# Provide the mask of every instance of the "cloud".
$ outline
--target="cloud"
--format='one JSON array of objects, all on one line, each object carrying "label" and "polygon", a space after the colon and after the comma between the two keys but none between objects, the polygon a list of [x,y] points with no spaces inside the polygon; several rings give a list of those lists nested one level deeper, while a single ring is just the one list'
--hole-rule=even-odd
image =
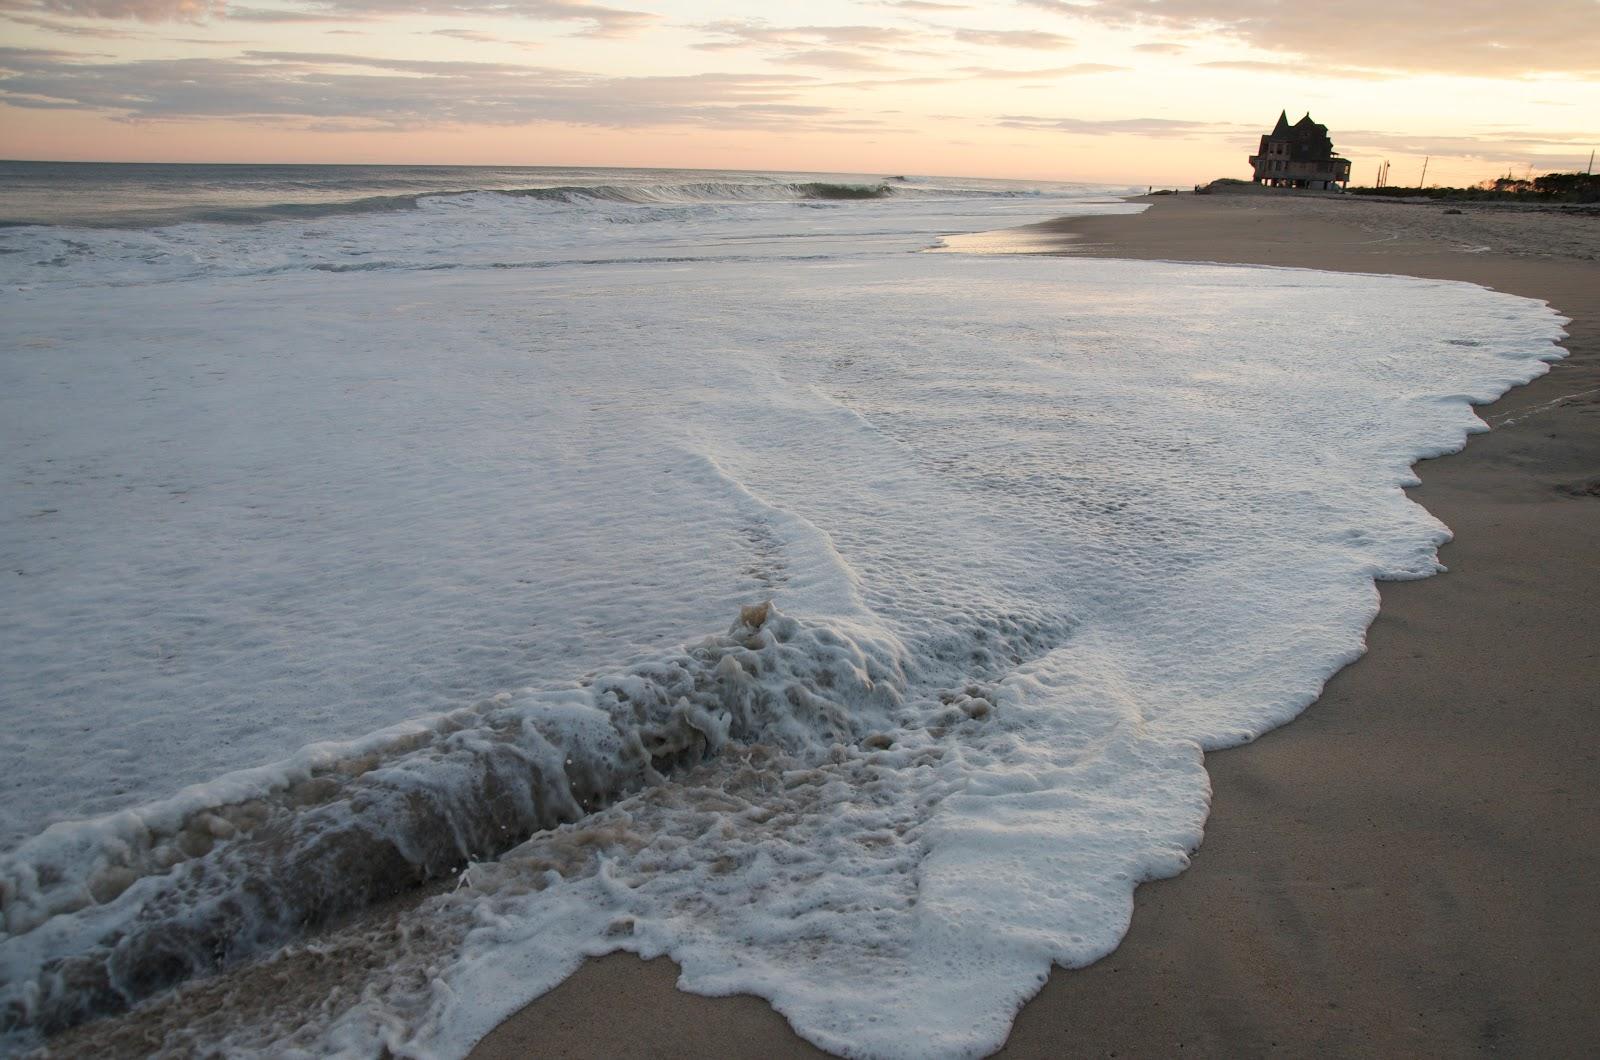
[{"label": "cloud", "polygon": [[175,21],[198,22],[224,13],[225,0],[30,0],[10,6],[6,17],[17,20],[11,12],[32,11],[44,14],[153,22]]},{"label": "cloud", "polygon": [[71,61],[85,57],[81,54],[59,49],[41,48],[37,49],[6,46],[0,45],[0,74],[13,68],[12,63],[30,62],[39,63]]},{"label": "cloud", "polygon": [[[734,105],[740,111],[789,116],[821,116],[835,113],[833,108],[823,106],[773,103],[748,103]],[[875,121],[870,124],[880,124]]]},{"label": "cloud", "polygon": [[1496,77],[1540,72],[1600,76],[1600,50],[1595,47],[1600,10],[1594,0],[1549,0],[1532,7],[1495,0],[1342,0],[1338,3],[1291,3],[1280,0],[1080,0],[1020,0],[1026,6],[1118,26],[1144,25],[1172,31],[1225,35],[1266,51],[1302,56],[1314,62],[1356,67]]},{"label": "cloud", "polygon": [[915,32],[900,28],[864,25],[827,25],[773,26],[761,20],[723,20],[696,27],[712,35],[713,39],[694,46],[702,50],[720,50],[756,45],[785,47],[808,46],[852,46],[881,47],[913,42],[920,39]]},{"label": "cloud", "polygon": [[1600,132],[1557,136],[1513,130],[1482,136],[1439,136],[1370,130],[1345,130],[1338,137],[1340,150],[1374,154],[1402,154],[1472,159],[1495,162],[1553,156],[1577,157],[1587,153],[1590,144],[1600,139]]},{"label": "cloud", "polygon": [[229,8],[227,14],[230,21],[252,22],[270,24],[336,23],[347,23],[369,17],[325,12],[314,12],[302,9],[289,10],[242,7],[244,8]]},{"label": "cloud", "polygon": [[878,78],[849,81],[832,81],[816,86],[823,88],[838,88],[868,90],[896,86],[924,86],[949,84],[968,79],[963,77],[929,76],[913,76],[909,77]]},{"label": "cloud", "polygon": [[1060,49],[1072,46],[1073,42],[1070,38],[1054,33],[1028,30],[975,30],[958,28],[951,31],[954,38],[965,43],[993,46],[1042,50]]},{"label": "cloud", "polygon": [[940,12],[966,10],[972,9],[972,5],[955,3],[934,2],[934,0],[877,0],[876,6],[890,8],[894,8],[924,12]]},{"label": "cloud", "polygon": [[841,70],[872,71],[891,69],[876,59],[858,52],[838,49],[809,49],[785,54],[775,60],[780,63],[828,68]]},{"label": "cloud", "polygon": [[221,118],[322,129],[410,129],[458,125],[517,125],[550,122],[617,128],[680,126],[753,129],[865,131],[862,121],[795,98],[815,80],[801,75],[708,73],[689,76],[608,77],[559,68],[502,63],[385,58],[337,53],[251,51],[235,57],[168,60],[119,60],[41,49],[0,48],[0,102],[30,108],[85,110],[133,121],[186,121]]},{"label": "cloud", "polygon": [[1240,131],[1247,128],[1238,124],[1148,117],[1102,120],[1022,115],[1003,115],[994,123],[1002,127],[1058,131],[1081,135],[1129,135],[1146,137],[1169,138]]},{"label": "cloud", "polygon": [[371,57],[340,53],[251,50],[243,52],[241,58],[244,62],[278,64],[291,68],[324,68],[345,67],[397,71],[423,75],[446,76],[478,75],[516,77],[537,76],[551,81],[581,79],[587,75],[553,68],[520,66],[516,64],[457,60],[442,60]]},{"label": "cloud", "polygon": [[0,17],[7,21],[32,27],[63,35],[101,39],[135,39],[139,34],[110,28],[105,26],[66,22],[53,18],[34,16],[17,13],[6,13],[0,10]]},{"label": "cloud", "polygon": [[[1305,77],[1307,72],[1304,64],[1282,61],[1240,60],[1209,61],[1196,64],[1196,67],[1257,73],[1270,73],[1299,78]],[[1316,69],[1317,76],[1336,79],[1382,81],[1393,80],[1397,76],[1394,72],[1324,64]]]},{"label": "cloud", "polygon": [[540,43],[510,38],[477,30],[459,28],[442,28],[424,32],[420,35],[442,36],[474,43],[493,44],[500,44],[529,49],[541,47]]},{"label": "cloud", "polygon": [[[1080,63],[1064,66],[1041,68],[1015,69],[972,65],[955,68],[945,75],[918,76],[829,82],[817,87],[871,90],[885,87],[939,85],[969,81],[1047,79],[1051,84],[1021,87],[1060,87],[1053,82],[1063,78],[1126,71],[1126,67],[1095,63]],[[936,119],[958,120],[951,116],[928,115]]]},{"label": "cloud", "polygon": [[1082,15],[1084,7],[1094,7],[1094,0],[1081,0],[1077,3],[1070,0],[1018,0],[1020,6],[1029,7],[1053,13],[1072,16]]},{"label": "cloud", "polygon": [[1127,67],[1100,63],[1086,62],[1057,67],[1024,69],[1013,69],[979,66],[963,66],[958,71],[971,78],[993,80],[1072,77],[1126,71]]},{"label": "cloud", "polygon": [[455,28],[443,28],[427,31],[428,35],[449,37],[475,43],[501,43],[504,39],[496,35],[475,30]]},{"label": "cloud", "polygon": [[591,3],[586,0],[302,0],[287,8],[226,8],[226,0],[6,0],[11,10],[112,19],[134,19],[147,22],[180,21],[196,22],[225,17],[236,20],[270,23],[361,21],[410,15],[457,15],[492,16],[580,24],[579,36],[620,37],[637,32],[659,19],[654,14]]},{"label": "cloud", "polygon": [[[969,45],[1042,50],[1055,50],[1070,47],[1074,41],[1058,33],[1032,30],[993,30],[943,26],[922,22],[915,27],[849,24],[843,25],[775,25],[760,19],[721,20],[696,27],[710,36],[692,47],[702,50],[715,51],[755,48],[771,54],[777,62],[864,71],[892,69],[892,61],[918,55],[948,60],[951,42]],[[930,45],[940,50],[927,50]]]},{"label": "cloud", "polygon": [[910,47],[927,39],[917,31],[895,27],[864,25],[816,25],[774,26],[762,20],[720,20],[696,27],[712,36],[692,46],[700,50],[719,51],[755,48],[766,52],[778,63],[815,66],[839,70],[880,71],[894,69],[885,59],[912,54],[921,54]]},{"label": "cloud", "polygon": [[1188,50],[1186,45],[1168,42],[1149,42],[1133,45],[1135,51],[1153,54],[1168,54],[1173,55],[1180,54]]}]

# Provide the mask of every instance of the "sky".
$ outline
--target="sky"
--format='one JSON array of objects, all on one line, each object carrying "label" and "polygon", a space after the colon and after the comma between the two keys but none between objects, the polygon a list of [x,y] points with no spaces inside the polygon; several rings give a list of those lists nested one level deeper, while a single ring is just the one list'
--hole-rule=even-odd
[{"label": "sky", "polygon": [[68,160],[642,166],[1003,177],[1187,186],[1221,176],[1249,177],[1246,157],[1282,110],[1321,121],[1363,185],[1389,160],[1391,184],[1442,183],[1584,168],[1600,137],[1600,0],[1551,0],[1533,7],[1493,0],[972,0],[809,0],[803,3],[689,0],[0,0],[0,158]]}]

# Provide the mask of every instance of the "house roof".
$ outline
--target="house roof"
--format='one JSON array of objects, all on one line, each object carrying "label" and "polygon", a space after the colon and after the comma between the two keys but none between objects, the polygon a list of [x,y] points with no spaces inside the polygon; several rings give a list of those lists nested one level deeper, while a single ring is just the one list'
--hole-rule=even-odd
[{"label": "house roof", "polygon": [[1316,122],[1308,112],[1297,122],[1291,126],[1287,119],[1287,111],[1281,111],[1277,122],[1268,138],[1273,139],[1287,139],[1302,140],[1326,135],[1326,126]]}]

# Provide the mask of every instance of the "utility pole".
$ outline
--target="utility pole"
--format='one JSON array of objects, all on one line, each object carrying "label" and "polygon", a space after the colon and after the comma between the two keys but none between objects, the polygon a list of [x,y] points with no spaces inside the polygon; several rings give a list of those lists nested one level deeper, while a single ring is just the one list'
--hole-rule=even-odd
[{"label": "utility pole", "polygon": [[1596,150],[1592,149],[1588,165],[1585,170],[1586,175],[1592,175],[1594,159]]},{"label": "utility pole", "polygon": [[1423,189],[1426,185],[1425,182],[1428,165],[1431,160],[1431,156],[1427,156],[1425,160],[1418,186],[1419,190]]}]

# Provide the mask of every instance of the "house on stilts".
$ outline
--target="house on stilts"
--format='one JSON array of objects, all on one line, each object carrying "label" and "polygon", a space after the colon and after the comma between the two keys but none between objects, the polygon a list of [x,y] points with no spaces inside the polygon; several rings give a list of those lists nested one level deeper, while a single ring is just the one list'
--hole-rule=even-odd
[{"label": "house on stilts", "polygon": [[1257,154],[1249,156],[1254,183],[1277,187],[1329,190],[1341,189],[1350,179],[1351,162],[1335,154],[1326,126],[1314,122],[1308,112],[1297,124],[1289,125],[1286,112],[1281,113],[1274,129],[1261,137]]}]

